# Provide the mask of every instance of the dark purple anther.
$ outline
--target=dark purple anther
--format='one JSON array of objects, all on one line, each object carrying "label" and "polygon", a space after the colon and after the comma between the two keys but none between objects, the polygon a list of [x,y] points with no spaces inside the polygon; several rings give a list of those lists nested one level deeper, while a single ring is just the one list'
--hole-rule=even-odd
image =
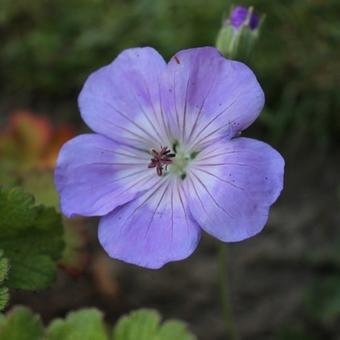
[{"label": "dark purple anther", "polygon": [[[230,15],[230,22],[232,26],[236,29],[237,29],[244,24],[248,17],[249,13],[249,9],[245,7],[241,6],[236,6],[232,11]],[[251,13],[251,16],[249,22],[249,26],[251,30],[253,30],[257,28],[259,24],[259,20],[258,16],[254,13]]]},{"label": "dark purple anther", "polygon": [[156,168],[156,171],[158,176],[162,176],[163,174],[164,166],[167,170],[167,166],[172,163],[172,158],[175,157],[175,154],[171,153],[168,147],[161,147],[159,152],[154,149],[153,148],[151,152],[153,157],[150,162],[148,166],[148,168]]}]

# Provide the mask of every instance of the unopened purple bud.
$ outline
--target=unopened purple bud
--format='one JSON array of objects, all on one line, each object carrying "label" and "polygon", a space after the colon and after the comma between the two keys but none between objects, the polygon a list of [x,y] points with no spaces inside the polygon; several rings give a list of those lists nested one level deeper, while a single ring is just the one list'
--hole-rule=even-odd
[{"label": "unopened purple bud", "polygon": [[264,20],[264,16],[259,17],[254,11],[253,7],[248,8],[241,6],[237,6],[231,9],[229,18],[224,21],[223,25],[218,34],[216,41],[216,46],[225,57],[238,60],[247,61],[260,34],[262,24]]},{"label": "unopened purple bud", "polygon": [[[253,30],[257,28],[259,24],[259,18],[256,14],[252,12],[250,14],[250,10],[248,8],[241,6],[236,6],[232,11],[230,15],[230,22],[233,28],[237,29],[241,26],[248,20],[249,20],[248,26],[249,26],[251,30]],[[248,19],[249,14],[250,18]]]}]

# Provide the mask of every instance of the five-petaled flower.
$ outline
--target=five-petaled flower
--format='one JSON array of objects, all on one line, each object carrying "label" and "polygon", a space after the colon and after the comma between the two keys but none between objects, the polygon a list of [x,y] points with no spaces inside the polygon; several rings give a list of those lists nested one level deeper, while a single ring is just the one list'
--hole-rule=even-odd
[{"label": "five-petaled flower", "polygon": [[282,191],[284,162],[279,153],[263,142],[239,136],[258,116],[264,104],[264,94],[253,72],[244,64],[226,59],[214,48],[206,47],[180,51],[167,63],[153,48],[136,48],[123,51],[113,62],[90,75],[79,96],[79,105],[82,117],[87,124],[96,133],[80,135],[64,145],[58,158],[55,179],[61,199],[61,209],[65,215],[101,216],[99,227],[99,239],[106,252],[112,257],[149,268],[158,268],[169,262],[186,258],[194,251],[199,241],[202,229],[224,242],[241,241],[259,233],[267,222],[269,209]]}]

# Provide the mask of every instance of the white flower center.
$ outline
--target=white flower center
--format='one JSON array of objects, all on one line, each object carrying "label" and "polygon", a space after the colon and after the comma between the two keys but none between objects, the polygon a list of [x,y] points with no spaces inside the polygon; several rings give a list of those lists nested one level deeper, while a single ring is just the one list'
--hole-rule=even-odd
[{"label": "white flower center", "polygon": [[173,174],[178,176],[183,180],[186,178],[187,172],[192,162],[196,157],[198,153],[197,151],[189,150],[187,150],[183,147],[177,142],[176,141],[173,145],[173,151],[175,154],[175,158],[174,156],[173,161],[171,164],[168,169],[168,173]]},{"label": "white flower center", "polygon": [[159,150],[153,149],[149,152],[152,156],[152,157],[148,166],[150,168],[155,168],[156,172],[158,176],[175,175],[179,177],[183,180],[186,178],[188,170],[192,161],[197,157],[198,151],[187,150],[183,148],[177,141],[172,144],[172,150],[167,146],[165,147],[161,146]]}]

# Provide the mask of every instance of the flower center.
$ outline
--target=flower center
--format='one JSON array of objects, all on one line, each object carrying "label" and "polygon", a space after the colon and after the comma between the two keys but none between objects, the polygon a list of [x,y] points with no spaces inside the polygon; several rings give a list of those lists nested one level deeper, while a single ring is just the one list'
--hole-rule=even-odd
[{"label": "flower center", "polygon": [[186,176],[186,171],[188,164],[190,160],[190,156],[187,153],[180,150],[176,155],[176,158],[171,166],[171,172],[179,176],[180,176],[181,179],[184,180]]},{"label": "flower center", "polygon": [[166,171],[169,164],[172,164],[173,160],[172,160],[176,155],[169,150],[168,147],[162,147],[162,145],[159,152],[154,149],[151,150],[152,157],[150,162],[148,166],[148,168],[156,168],[156,171],[158,176],[162,176],[164,174],[164,170]]},{"label": "flower center", "polygon": [[150,162],[147,168],[155,168],[158,176],[162,176],[168,173],[174,174],[178,176],[183,180],[186,178],[186,174],[189,163],[191,160],[195,159],[198,153],[197,151],[188,152],[180,147],[178,142],[175,142],[172,146],[173,153],[168,147],[161,147],[159,151],[152,149],[151,152],[152,157]]}]

